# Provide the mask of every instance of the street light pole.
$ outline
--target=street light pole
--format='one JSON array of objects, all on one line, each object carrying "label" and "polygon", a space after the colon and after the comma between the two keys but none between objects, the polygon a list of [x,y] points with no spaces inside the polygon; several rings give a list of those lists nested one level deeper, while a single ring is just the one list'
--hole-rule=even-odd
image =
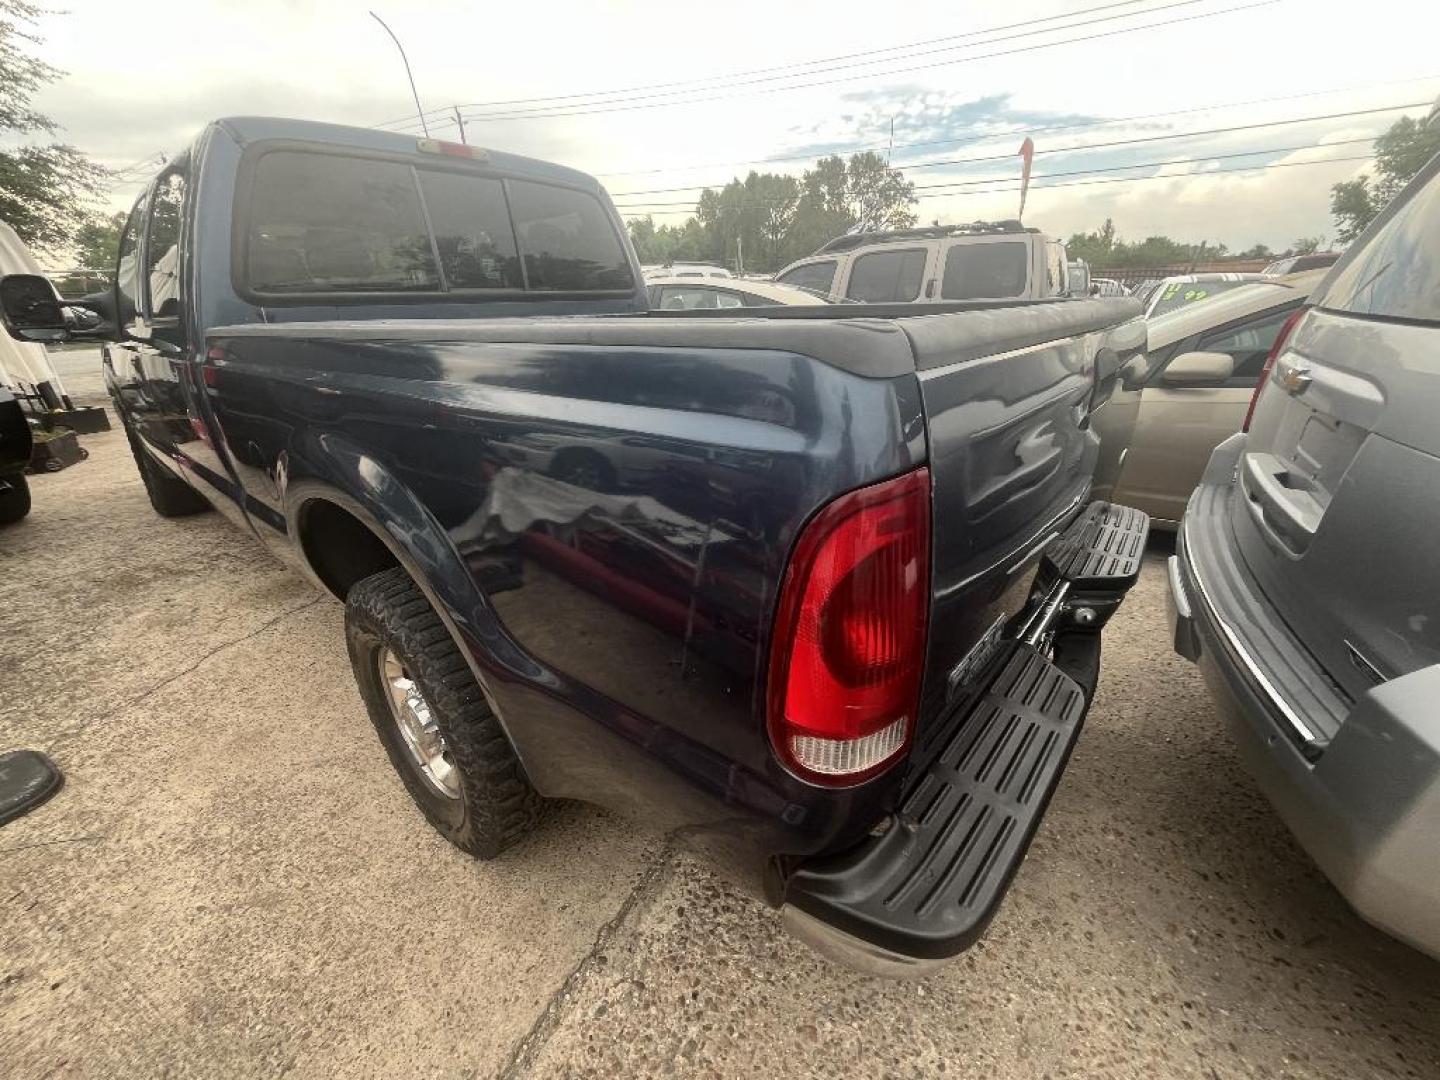
[{"label": "street light pole", "polygon": [[417,115],[421,123],[425,137],[429,138],[428,127],[420,103],[409,63],[404,49],[398,38],[391,29],[377,13],[370,11],[371,15],[386,31],[392,39],[400,52],[417,110]]}]

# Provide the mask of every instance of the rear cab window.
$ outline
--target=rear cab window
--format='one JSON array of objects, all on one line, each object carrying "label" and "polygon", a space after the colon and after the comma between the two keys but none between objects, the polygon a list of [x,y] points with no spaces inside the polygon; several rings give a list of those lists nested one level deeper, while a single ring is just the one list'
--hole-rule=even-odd
[{"label": "rear cab window", "polygon": [[236,212],[244,231],[237,252],[237,284],[268,298],[367,297],[378,294],[427,295],[459,293],[630,292],[635,286],[626,252],[603,204],[593,193],[541,182],[328,150],[262,149]]},{"label": "rear cab window", "polygon": [[152,320],[177,318],[179,314],[179,248],[182,213],[186,184],[186,173],[177,169],[163,175],[157,182],[151,200],[146,244],[145,311]]},{"label": "rear cab window", "polygon": [[1435,238],[1440,235],[1440,174],[1436,174],[1404,203],[1329,281],[1316,303],[1319,308],[1344,314],[1433,324],[1440,323],[1440,247]]},{"label": "rear cab window", "polygon": [[925,248],[878,251],[860,255],[852,262],[846,293],[847,298],[868,303],[912,302],[919,298],[929,253]]},{"label": "rear cab window", "polygon": [[1028,246],[1022,241],[993,242],[952,244],[946,253],[941,290],[941,298],[949,300],[998,299],[1018,297],[1025,293],[1027,278]]}]

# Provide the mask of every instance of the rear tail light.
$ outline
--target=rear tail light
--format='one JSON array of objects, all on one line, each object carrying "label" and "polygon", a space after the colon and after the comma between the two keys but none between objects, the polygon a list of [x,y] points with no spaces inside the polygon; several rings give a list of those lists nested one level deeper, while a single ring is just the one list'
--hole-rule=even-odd
[{"label": "rear tail light", "polygon": [[1302,306],[1294,311],[1282,325],[1268,354],[1248,406],[1241,429],[1242,432],[1248,432],[1260,396],[1268,382],[1277,358],[1284,349],[1288,339],[1295,327],[1308,311],[1307,307]]},{"label": "rear tail light", "polygon": [[795,774],[818,785],[847,786],[875,776],[902,756],[913,735],[923,665],[929,595],[930,481],[926,468],[844,495],[827,506],[803,529],[782,584],[770,656],[768,707],[770,737],[779,759]]}]

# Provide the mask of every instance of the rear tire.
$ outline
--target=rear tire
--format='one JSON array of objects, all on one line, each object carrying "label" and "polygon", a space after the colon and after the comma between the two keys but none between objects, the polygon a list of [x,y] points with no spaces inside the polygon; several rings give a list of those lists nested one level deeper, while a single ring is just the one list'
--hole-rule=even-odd
[{"label": "rear tire", "polygon": [[[401,567],[365,578],[348,592],[345,614],[347,648],[360,692],[380,739],[416,805],[433,827],[455,846],[477,858],[493,858],[532,829],[544,800],[535,792],[483,692],[447,630],[415,583]],[[421,764],[417,748],[399,717],[385,660],[401,666],[428,719],[432,719],[442,739],[443,761],[435,760],[447,783],[437,785],[434,768]]]},{"label": "rear tire", "polygon": [[22,473],[16,473],[0,481],[0,485],[9,485],[0,488],[0,525],[10,524],[20,521],[29,513],[32,503],[27,479]]},{"label": "rear tire", "polygon": [[192,515],[210,509],[208,502],[184,481],[167,473],[164,468],[152,459],[127,424],[125,430],[135,460],[152,507],[159,516],[170,518]]}]

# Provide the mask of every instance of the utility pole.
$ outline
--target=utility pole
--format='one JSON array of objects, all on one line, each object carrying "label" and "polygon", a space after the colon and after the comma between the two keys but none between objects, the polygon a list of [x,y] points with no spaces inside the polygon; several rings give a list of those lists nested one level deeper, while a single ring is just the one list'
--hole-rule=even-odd
[{"label": "utility pole", "polygon": [[894,123],[894,116],[892,115],[889,122],[889,142],[887,146],[886,165],[889,166],[891,162],[891,157],[893,149]]},{"label": "utility pole", "polygon": [[743,234],[737,234],[737,275],[743,276],[744,271],[743,264]]},{"label": "utility pole", "polygon": [[468,145],[463,118],[458,106],[454,106],[454,113],[457,125],[459,130],[460,140],[463,145]]},{"label": "utility pole", "polygon": [[392,39],[400,52],[417,110],[417,116],[420,121],[425,137],[429,138],[428,128],[420,102],[411,70],[405,51],[398,38],[391,29],[379,15],[371,11],[372,16],[386,31]]}]

